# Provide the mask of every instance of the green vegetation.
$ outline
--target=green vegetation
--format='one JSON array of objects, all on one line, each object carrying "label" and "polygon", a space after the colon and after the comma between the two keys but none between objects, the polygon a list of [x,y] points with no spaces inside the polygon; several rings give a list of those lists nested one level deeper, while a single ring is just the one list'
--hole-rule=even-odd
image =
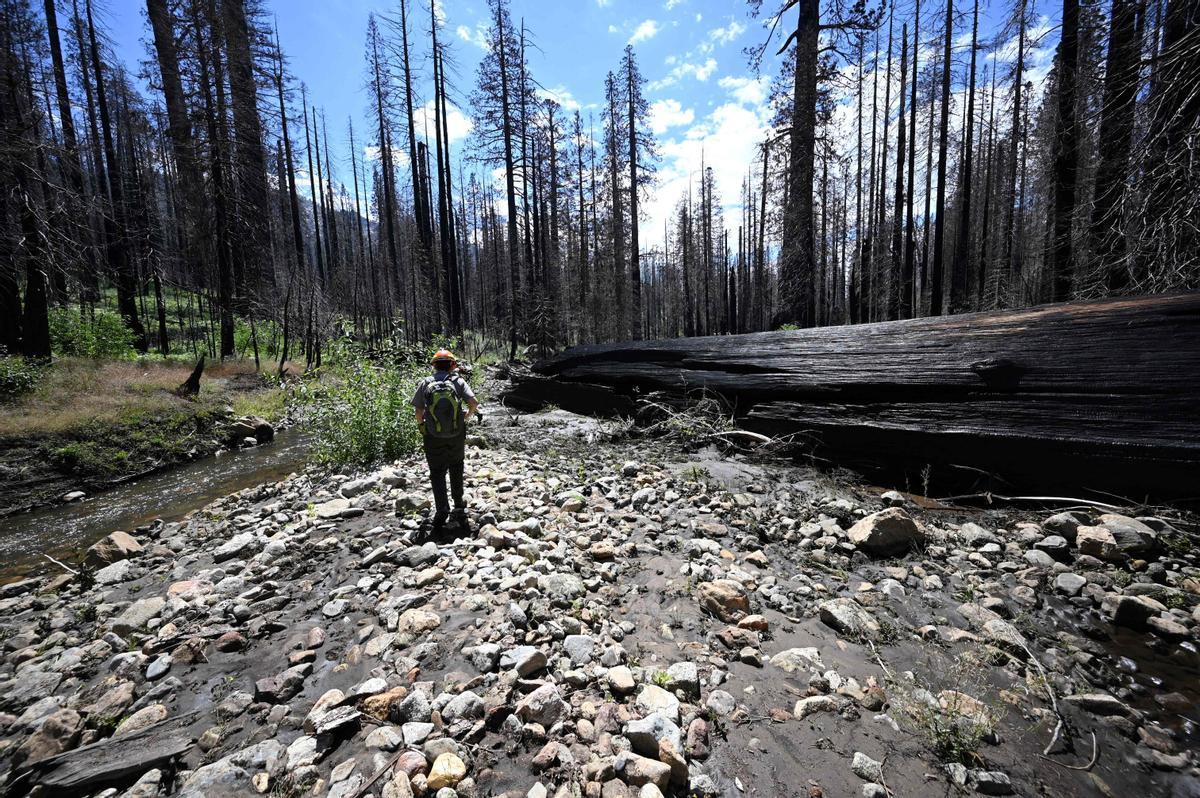
[{"label": "green vegetation", "polygon": [[[433,353],[442,344],[417,347],[391,346],[380,352],[368,352],[352,344],[341,343],[331,348],[329,364],[321,369],[327,372],[319,386],[306,385],[304,395],[308,410],[308,422],[316,437],[315,455],[318,461],[332,465],[366,465],[394,460],[412,454],[421,446],[421,431],[416,424],[410,402],[416,383],[429,373],[429,364]],[[478,382],[478,372],[465,375],[470,383]]]},{"label": "green vegetation", "polygon": [[0,356],[0,402],[10,401],[32,391],[37,387],[43,372],[43,368],[37,364],[22,357],[8,356]]},{"label": "green vegetation", "polygon": [[49,321],[52,350],[57,356],[120,359],[132,359],[136,354],[133,345],[133,336],[117,313],[103,308],[95,308],[88,319],[78,307],[59,307],[49,310]]},{"label": "green vegetation", "polygon": [[286,415],[290,394],[287,389],[280,387],[269,387],[262,390],[239,394],[234,397],[232,404],[232,409],[234,417],[251,416],[256,416],[270,420],[282,418]]}]

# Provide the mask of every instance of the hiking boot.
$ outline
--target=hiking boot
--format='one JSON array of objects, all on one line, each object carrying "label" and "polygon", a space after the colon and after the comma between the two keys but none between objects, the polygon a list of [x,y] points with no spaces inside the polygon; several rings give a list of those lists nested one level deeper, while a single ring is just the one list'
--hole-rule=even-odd
[{"label": "hiking boot", "polygon": [[453,523],[466,526],[468,519],[466,508],[455,508],[449,516]]},{"label": "hiking boot", "polygon": [[437,512],[433,517],[431,521],[431,527],[434,532],[439,531],[444,528],[448,518],[448,514],[440,512]]}]

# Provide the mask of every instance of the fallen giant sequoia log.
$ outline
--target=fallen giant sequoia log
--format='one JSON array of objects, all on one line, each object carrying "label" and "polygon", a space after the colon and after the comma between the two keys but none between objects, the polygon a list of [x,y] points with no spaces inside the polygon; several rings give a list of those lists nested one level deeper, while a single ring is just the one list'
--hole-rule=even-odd
[{"label": "fallen giant sequoia log", "polygon": [[506,400],[525,408],[548,402],[582,413],[633,414],[637,395],[660,391],[677,399],[706,390],[723,398],[744,428],[774,436],[795,435],[815,451],[848,464],[880,463],[915,474],[985,473],[1002,481],[989,487],[1090,490],[1133,499],[1200,497],[1200,293],[1049,305],[1020,310],[804,330],[580,346],[534,366],[534,375],[518,380]]}]

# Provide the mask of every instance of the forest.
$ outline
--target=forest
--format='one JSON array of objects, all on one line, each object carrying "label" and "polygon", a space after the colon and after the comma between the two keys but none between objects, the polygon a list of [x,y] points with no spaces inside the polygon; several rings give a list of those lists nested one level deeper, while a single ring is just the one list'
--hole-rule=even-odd
[{"label": "forest", "polygon": [[[1195,0],[1066,0],[1043,13],[1024,0],[991,3],[752,0],[738,13],[762,35],[742,56],[752,73],[769,77],[773,125],[737,189],[718,186],[708,165],[650,241],[640,223],[656,187],[657,142],[651,126],[645,69],[631,43],[604,76],[601,107],[570,110],[546,95],[530,65],[530,22],[513,16],[509,0],[489,0],[486,51],[476,72],[451,85],[454,42],[440,7],[400,0],[366,26],[360,92],[370,112],[368,129],[325,116],[320,102],[291,73],[272,18],[257,0],[146,0],[147,52],[139,67],[116,57],[94,0],[0,0],[0,136],[0,345],[8,354],[49,359],[53,327],[90,324],[115,311],[135,351],[221,358],[244,354],[317,364],[329,339],[349,336],[368,345],[475,333],[501,343],[509,357],[581,343],[874,322],[1099,297],[1193,290],[1200,281],[1200,14]],[[453,153],[447,124],[453,97],[473,124],[468,145]],[[330,152],[328,128],[347,126],[349,152]],[[1050,61],[1035,78],[1035,55],[1056,39]]]}]

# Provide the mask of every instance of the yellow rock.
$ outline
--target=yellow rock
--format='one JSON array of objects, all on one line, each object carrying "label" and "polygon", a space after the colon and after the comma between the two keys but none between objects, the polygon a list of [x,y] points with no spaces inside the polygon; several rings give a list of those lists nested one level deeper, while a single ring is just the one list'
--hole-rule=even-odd
[{"label": "yellow rock", "polygon": [[435,791],[445,787],[453,787],[466,776],[466,765],[456,754],[446,752],[437,757],[427,777],[428,788]]}]

